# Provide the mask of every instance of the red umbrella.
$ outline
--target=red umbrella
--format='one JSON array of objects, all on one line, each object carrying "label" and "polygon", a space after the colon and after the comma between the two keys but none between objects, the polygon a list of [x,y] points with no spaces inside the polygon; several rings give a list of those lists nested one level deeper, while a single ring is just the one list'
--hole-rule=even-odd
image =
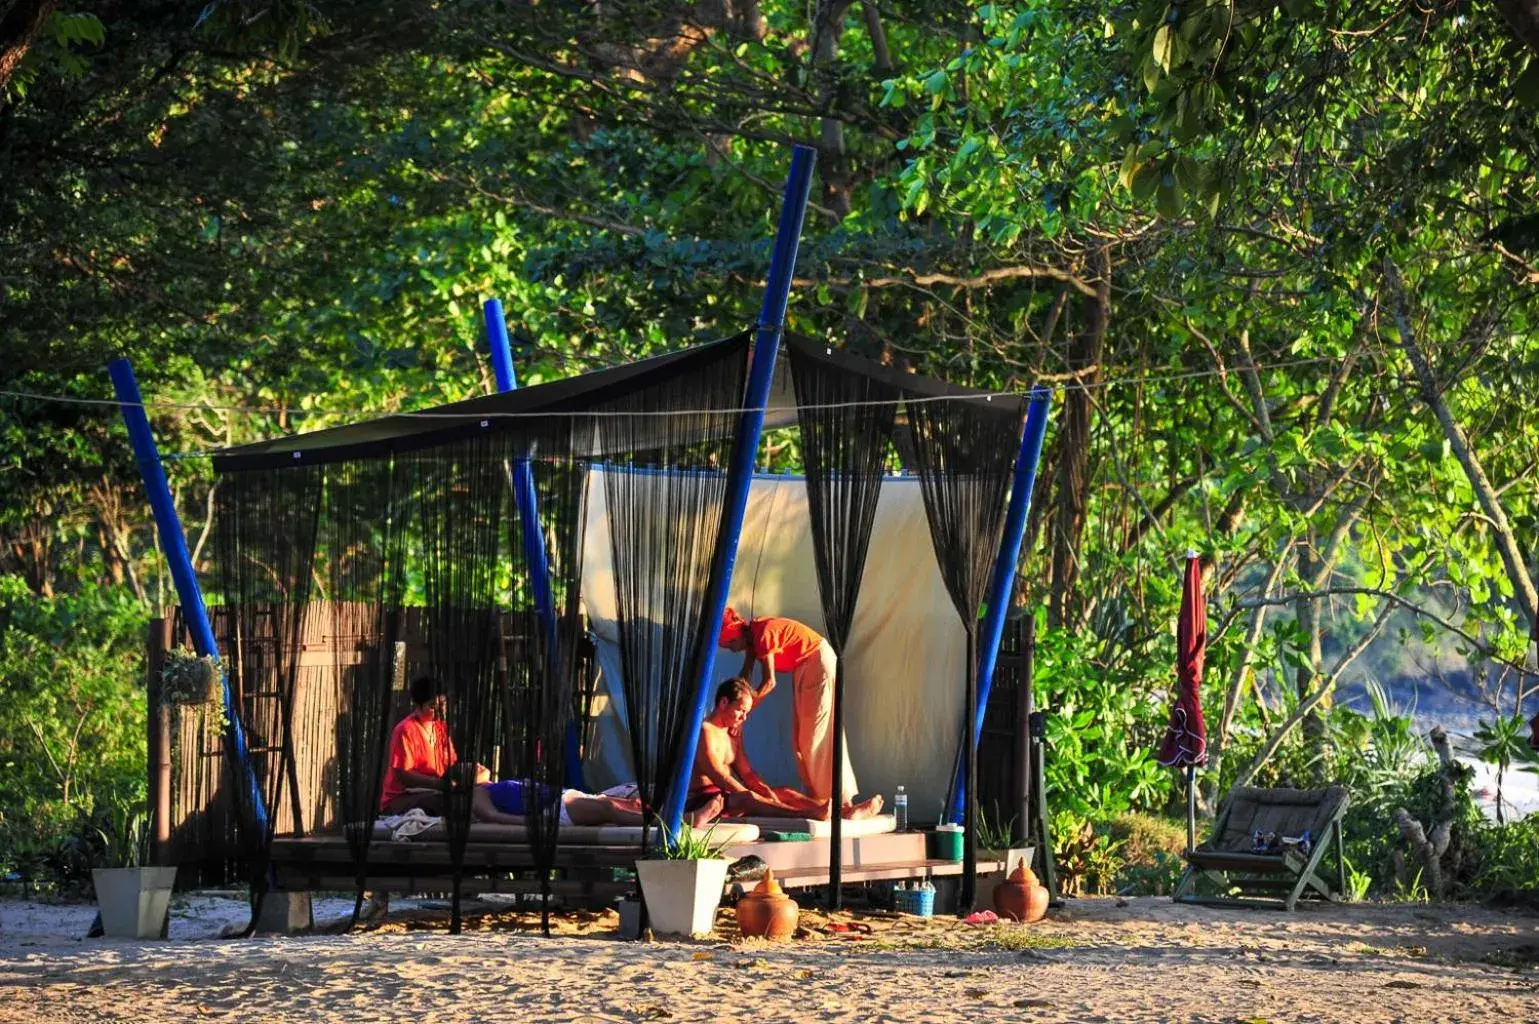
[{"label": "red umbrella", "polygon": [[1177,665],[1178,691],[1172,707],[1170,723],[1157,756],[1159,763],[1168,767],[1186,768],[1188,793],[1188,847],[1193,847],[1195,836],[1195,770],[1206,764],[1206,732],[1199,695],[1206,644],[1206,610],[1203,592],[1201,563],[1196,553],[1188,551],[1177,637]]}]

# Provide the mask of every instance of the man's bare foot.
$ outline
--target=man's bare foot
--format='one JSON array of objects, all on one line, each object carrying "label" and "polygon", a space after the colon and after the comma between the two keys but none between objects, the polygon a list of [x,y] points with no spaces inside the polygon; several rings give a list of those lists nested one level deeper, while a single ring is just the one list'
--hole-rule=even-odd
[{"label": "man's bare foot", "polygon": [[842,816],[848,820],[861,820],[870,818],[880,814],[883,806],[883,797],[877,795],[864,802],[851,804],[843,808]]},{"label": "man's bare foot", "polygon": [[705,803],[690,813],[687,817],[688,824],[692,827],[700,827],[710,823],[720,816],[725,806],[725,800],[723,794],[716,794]]}]

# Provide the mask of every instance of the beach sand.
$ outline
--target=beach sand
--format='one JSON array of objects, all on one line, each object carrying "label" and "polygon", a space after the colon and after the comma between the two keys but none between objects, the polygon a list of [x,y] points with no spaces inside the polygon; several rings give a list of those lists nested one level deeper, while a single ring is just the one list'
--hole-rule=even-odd
[{"label": "beach sand", "polygon": [[[804,913],[808,939],[781,945],[737,941],[623,942],[613,938],[613,914],[563,916],[557,938],[529,933],[537,918],[508,912],[474,917],[460,937],[447,934],[440,911],[396,907],[384,925],[348,934],[245,939],[211,938],[243,915],[237,901],[206,896],[180,899],[170,942],[81,941],[93,908],[0,901],[0,1022],[392,1021],[741,1022],[1219,1021],[1539,1022],[1539,916],[1466,906],[1378,905],[1302,909],[1296,914],[1183,907],[1164,899],[1081,899],[1036,926],[968,927],[951,920]],[[350,904],[328,900],[316,915],[340,914]],[[731,914],[724,911],[717,934],[730,933]],[[852,921],[871,932],[829,929]]]}]

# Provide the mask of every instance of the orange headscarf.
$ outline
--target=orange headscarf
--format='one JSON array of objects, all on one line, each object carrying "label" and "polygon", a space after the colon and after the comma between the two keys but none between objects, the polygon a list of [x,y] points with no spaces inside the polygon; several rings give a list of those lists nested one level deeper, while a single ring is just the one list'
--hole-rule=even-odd
[{"label": "orange headscarf", "polygon": [[749,624],[732,607],[727,607],[723,613],[721,629],[718,641],[718,646],[726,646],[747,631]]}]

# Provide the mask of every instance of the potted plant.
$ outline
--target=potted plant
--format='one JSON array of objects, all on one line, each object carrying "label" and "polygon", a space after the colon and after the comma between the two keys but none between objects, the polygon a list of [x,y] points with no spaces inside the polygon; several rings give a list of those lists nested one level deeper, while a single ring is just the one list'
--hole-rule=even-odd
[{"label": "potted plant", "polygon": [[162,701],[167,704],[198,705],[221,703],[223,695],[223,684],[215,658],[198,655],[183,648],[173,648],[167,651],[161,675],[162,683]]},{"label": "potted plant", "polygon": [[1035,847],[1015,843],[1014,835],[1015,818],[1000,825],[993,823],[981,808],[978,819],[979,860],[1002,862],[1002,868],[981,876],[977,884],[975,905],[979,907],[992,907],[995,889],[1008,878],[1023,861],[1030,871]]},{"label": "potted plant", "polygon": [[701,835],[685,823],[676,836],[662,828],[662,843],[657,857],[637,861],[636,868],[648,917],[655,934],[686,936],[711,933],[716,913],[724,890],[729,861],[719,856],[720,847],[711,844],[714,827]]},{"label": "potted plant", "polygon": [[161,937],[176,874],[176,867],[147,866],[150,838],[147,820],[142,811],[125,810],[114,818],[111,831],[97,829],[104,845],[103,861],[109,866],[91,870],[103,932],[108,937],[142,939]]}]

